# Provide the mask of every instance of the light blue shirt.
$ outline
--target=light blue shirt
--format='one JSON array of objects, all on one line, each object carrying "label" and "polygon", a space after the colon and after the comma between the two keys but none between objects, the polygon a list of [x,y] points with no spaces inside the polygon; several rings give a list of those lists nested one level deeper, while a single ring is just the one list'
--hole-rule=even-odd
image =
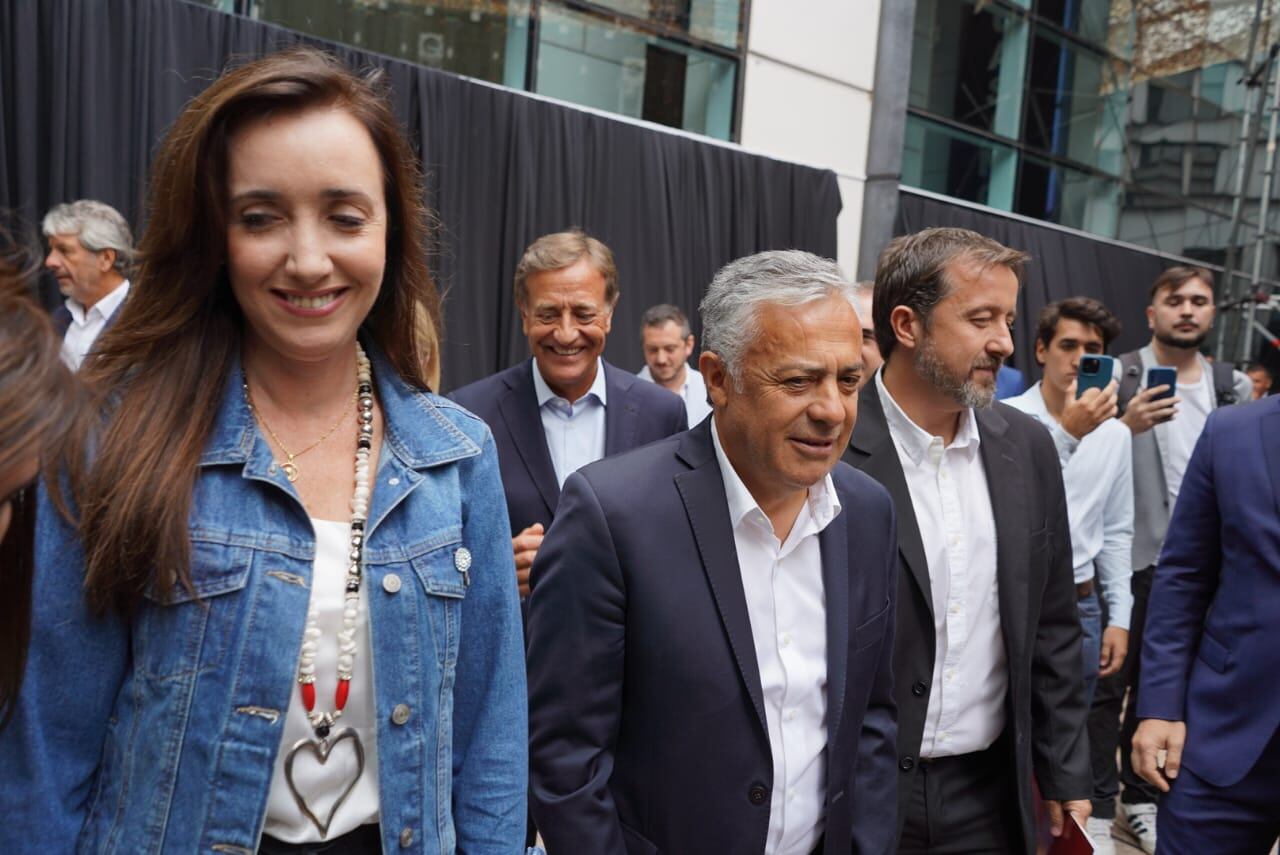
[{"label": "light blue shirt", "polygon": [[569,474],[588,464],[604,458],[606,445],[606,420],[607,392],[603,363],[598,358],[594,382],[587,393],[575,402],[571,402],[553,392],[543,378],[535,360],[531,360],[534,386],[547,445],[559,486],[562,487]]},{"label": "light blue shirt", "polygon": [[1131,551],[1134,532],[1134,513],[1131,433],[1119,419],[1109,419],[1076,443],[1046,409],[1039,381],[1025,392],[1003,402],[1034,417],[1044,425],[1054,437],[1062,463],[1073,556],[1074,577],[1077,584],[1097,576],[1108,608],[1108,625],[1128,629],[1132,604],[1130,581],[1132,573]]}]

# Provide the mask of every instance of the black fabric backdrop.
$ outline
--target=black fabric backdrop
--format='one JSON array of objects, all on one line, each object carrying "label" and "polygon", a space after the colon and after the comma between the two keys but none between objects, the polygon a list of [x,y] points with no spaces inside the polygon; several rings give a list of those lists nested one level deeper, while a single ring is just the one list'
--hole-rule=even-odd
[{"label": "black fabric backdrop", "polygon": [[1012,362],[1031,382],[1041,375],[1033,357],[1037,315],[1046,304],[1072,296],[1087,296],[1101,300],[1123,322],[1123,332],[1109,350],[1114,355],[1137,348],[1151,340],[1145,317],[1149,286],[1161,272],[1179,262],[1159,255],[1096,240],[1090,237],[928,197],[904,188],[899,192],[899,210],[894,234],[904,234],[935,226],[959,227],[974,230],[1008,246],[1031,253],[1032,258],[1018,300],[1018,319],[1014,332],[1015,354]]},{"label": "black fabric backdrop", "polygon": [[[692,315],[714,271],[733,258],[765,249],[796,247],[834,258],[840,198],[834,174],[604,117],[342,46],[330,46],[353,67],[381,66],[388,74],[394,107],[421,152],[429,202],[442,223],[434,262],[439,281],[447,291],[443,388],[449,389],[507,367],[527,355],[509,285],[521,251],[538,235],[578,225],[610,245],[618,264],[622,294],[606,356],[630,370],[642,365],[638,328],[640,315],[652,303],[673,302]],[[282,29],[177,0],[3,0],[0,4],[0,203],[33,225],[52,204],[79,198],[97,198],[118,208],[138,228],[149,158],[156,144],[188,99],[205,87],[229,61],[255,57],[296,40],[324,44]]]}]

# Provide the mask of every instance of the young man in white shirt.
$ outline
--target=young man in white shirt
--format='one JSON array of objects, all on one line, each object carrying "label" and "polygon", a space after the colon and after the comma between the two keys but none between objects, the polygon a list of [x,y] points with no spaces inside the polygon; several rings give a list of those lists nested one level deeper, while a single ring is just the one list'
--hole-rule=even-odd
[{"label": "young man in white shirt", "polygon": [[109,325],[127,296],[130,284],[126,274],[134,252],[129,224],[119,212],[104,203],[91,200],[79,200],[53,207],[43,219],[42,230],[50,245],[44,266],[56,277],[61,293],[66,297],[65,305],[55,312],[54,323],[63,333],[62,358],[72,370],[77,370],[97,338]]},{"label": "young man in white shirt", "polygon": [[705,382],[698,370],[687,364],[696,344],[687,317],[678,307],[670,304],[659,304],[647,309],[641,320],[642,344],[646,365],[636,374],[641,378],[658,384],[681,397],[685,404],[689,427],[695,426],[711,413]]},{"label": "young man in white shirt", "polygon": [[[1062,462],[1069,518],[1079,616],[1084,636],[1083,662],[1087,700],[1091,701],[1098,678],[1117,674],[1127,657],[1132,594],[1130,589],[1133,515],[1132,442],[1130,432],[1115,416],[1118,384],[1114,379],[1105,390],[1093,388],[1076,397],[1079,366],[1083,356],[1102,354],[1121,330],[1119,321],[1101,302],[1079,296],[1047,305],[1038,318],[1035,360],[1043,367],[1043,379],[1025,392],[1004,402],[1035,417],[1050,431]],[[1089,817],[1090,830],[1101,852],[1112,852],[1110,820]]]}]

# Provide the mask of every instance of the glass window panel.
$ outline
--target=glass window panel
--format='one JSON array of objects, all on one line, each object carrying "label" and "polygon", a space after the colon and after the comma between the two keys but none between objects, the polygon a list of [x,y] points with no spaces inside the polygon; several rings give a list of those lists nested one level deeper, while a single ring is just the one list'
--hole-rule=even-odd
[{"label": "glass window panel", "polygon": [[536,92],[581,104],[728,140],[731,134],[737,62],[649,35],[617,23],[567,9],[560,4],[545,3],[540,22]]},{"label": "glass window panel", "polygon": [[922,0],[917,8],[913,41],[909,103],[911,107],[982,130],[1016,139],[1023,94],[1027,23],[1020,18],[991,7],[979,11],[973,2],[956,2],[952,0]]},{"label": "glass window panel", "polygon": [[737,50],[741,45],[743,0],[595,0],[596,5],[649,21],[675,32],[681,33]]},{"label": "glass window panel", "polygon": [[1068,43],[1045,32],[1038,32],[1034,39],[1028,78],[1028,95],[1023,128],[1023,141],[1030,146],[1119,176],[1124,166],[1124,128],[1126,97],[1116,65],[1104,56]]},{"label": "glass window panel", "polygon": [[[1129,3],[1115,3],[1111,0],[1036,0],[1036,13],[1068,31],[1078,34],[1081,38],[1098,43],[1105,42],[1112,23],[1113,6],[1128,7]],[[1125,26],[1131,10],[1127,8],[1117,8],[1115,25]]]},{"label": "glass window panel", "polygon": [[1017,155],[1012,148],[909,114],[906,122],[902,183],[926,190],[1007,210],[1012,210],[1014,177]]},{"label": "glass window panel", "polygon": [[254,13],[259,19],[322,37],[428,66],[518,88],[524,88],[528,35],[528,2],[478,2],[465,9],[444,0],[383,0],[375,5],[359,0],[254,0]]},{"label": "glass window panel", "polygon": [[1117,214],[1123,191],[1121,182],[1061,166],[1027,155],[1022,160],[1019,173],[1016,212],[1044,220],[1106,236],[1115,236],[1117,227]]}]

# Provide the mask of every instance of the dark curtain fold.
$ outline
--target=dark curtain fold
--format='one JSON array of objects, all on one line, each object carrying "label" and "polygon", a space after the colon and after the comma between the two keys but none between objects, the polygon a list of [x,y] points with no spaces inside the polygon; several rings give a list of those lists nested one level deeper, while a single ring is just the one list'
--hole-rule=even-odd
[{"label": "dark curtain fold", "polygon": [[151,153],[180,109],[231,61],[258,56],[298,40],[327,46],[355,68],[378,67],[386,71],[392,102],[421,154],[429,204],[441,222],[433,264],[447,296],[443,387],[452,388],[513,364],[527,354],[509,284],[525,245],[543,233],[579,225],[611,246],[618,262],[622,295],[606,357],[631,370],[642,365],[638,326],[642,310],[657,302],[674,302],[692,315],[715,269],[736,257],[765,249],[800,248],[834,258],[840,198],[834,173],[785,163],[683,135],[663,132],[346,47],[331,45],[286,30],[179,0],[8,0],[0,4],[0,203],[35,223],[53,203],[92,197],[116,206],[137,227],[141,224],[144,184]]},{"label": "dark curtain fold", "polygon": [[1032,380],[1041,376],[1033,356],[1038,313],[1048,303],[1074,296],[1092,297],[1103,302],[1123,323],[1123,332],[1109,350],[1116,355],[1141,346],[1151,339],[1145,316],[1149,287],[1162,271],[1178,262],[1138,248],[1113,244],[1049,226],[1041,225],[920,195],[904,188],[899,194],[899,210],[894,234],[905,234],[929,227],[956,227],[970,229],[994,239],[1007,246],[1029,252],[1032,257],[1018,301],[1018,319],[1014,331],[1015,352],[1013,364]]}]

